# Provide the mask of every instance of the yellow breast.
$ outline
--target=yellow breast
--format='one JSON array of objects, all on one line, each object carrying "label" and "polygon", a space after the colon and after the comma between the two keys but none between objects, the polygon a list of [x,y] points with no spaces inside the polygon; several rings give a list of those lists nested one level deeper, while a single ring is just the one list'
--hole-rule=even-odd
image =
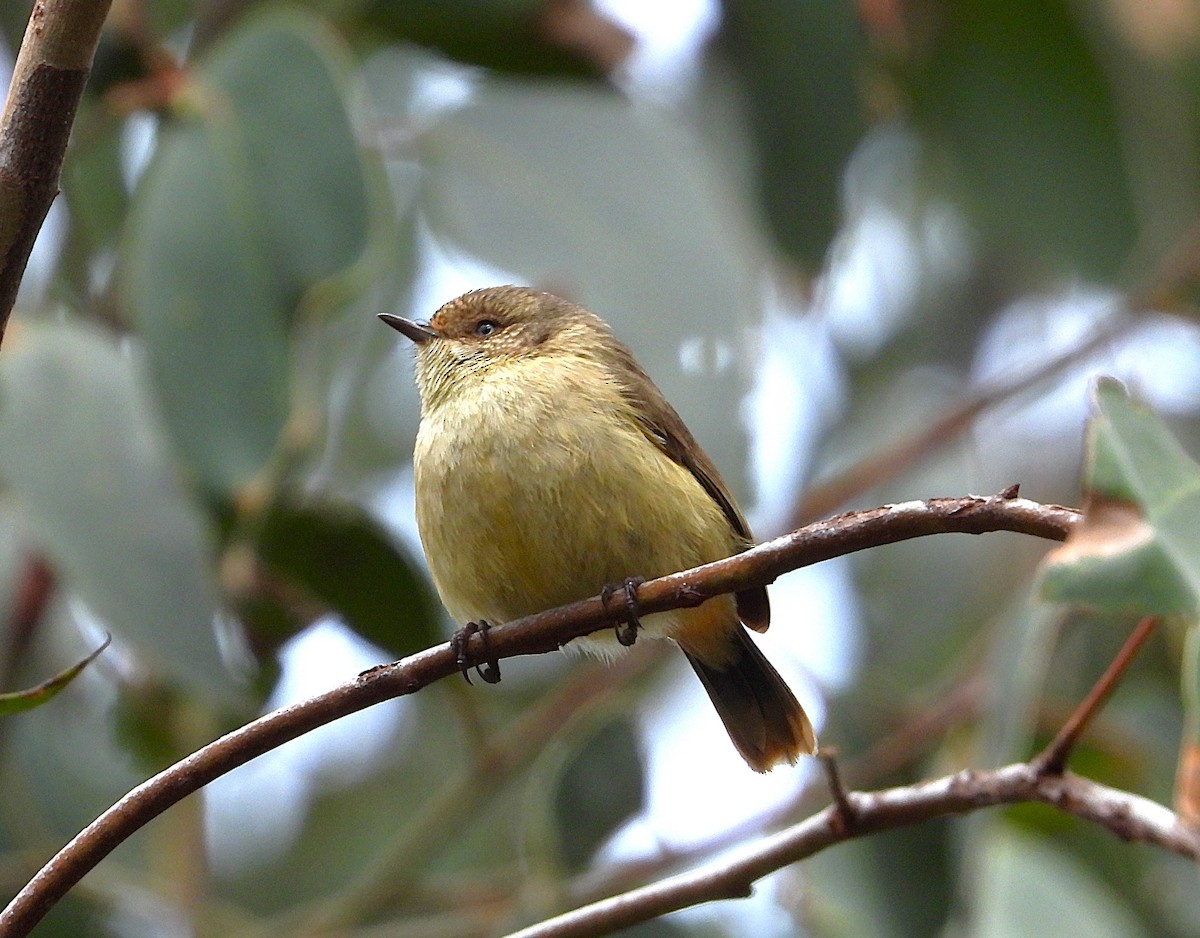
[{"label": "yellow breast", "polygon": [[460,622],[476,620],[503,621],[590,596],[631,576],[655,577],[724,557],[738,549],[736,537],[722,511],[687,469],[674,462],[645,436],[632,411],[598,364],[585,360],[539,360],[537,378],[530,381],[529,362],[513,361],[474,377],[475,386],[450,396],[423,416],[415,453],[417,523],[435,584],[448,610]]}]

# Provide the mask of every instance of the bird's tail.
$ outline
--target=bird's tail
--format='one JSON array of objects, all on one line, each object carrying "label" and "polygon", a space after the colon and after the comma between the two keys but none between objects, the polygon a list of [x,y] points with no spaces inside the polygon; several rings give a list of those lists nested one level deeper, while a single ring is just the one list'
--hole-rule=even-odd
[{"label": "bird's tail", "polygon": [[779,763],[795,764],[800,757],[816,751],[816,737],[809,719],[787,685],[741,625],[734,631],[727,633],[732,644],[718,665],[707,662],[683,641],[681,646],[708,694],[735,747],[752,769],[765,773]]}]

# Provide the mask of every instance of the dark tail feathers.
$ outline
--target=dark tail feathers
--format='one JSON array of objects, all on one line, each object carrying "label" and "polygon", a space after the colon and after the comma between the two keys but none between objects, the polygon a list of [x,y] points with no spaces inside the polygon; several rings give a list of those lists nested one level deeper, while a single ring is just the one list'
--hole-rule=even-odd
[{"label": "dark tail feathers", "polygon": [[715,668],[684,649],[688,659],[705,688],[735,747],[753,770],[764,773],[781,762],[795,764],[801,755],[812,754],[816,748],[816,739],[811,723],[789,688],[742,627],[737,626],[734,655],[731,661]]}]

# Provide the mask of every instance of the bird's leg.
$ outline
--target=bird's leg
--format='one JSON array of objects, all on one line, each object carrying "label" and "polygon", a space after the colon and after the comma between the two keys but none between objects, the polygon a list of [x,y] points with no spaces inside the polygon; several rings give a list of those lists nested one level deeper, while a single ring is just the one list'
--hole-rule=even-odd
[{"label": "bird's leg", "polygon": [[[488,633],[491,627],[487,621],[481,620],[477,622],[469,622],[452,634],[450,644],[460,671],[468,684],[472,683],[469,674],[472,665],[483,682],[491,684],[499,683],[501,678],[498,660],[491,649]],[[473,664],[467,652],[471,636],[479,634],[483,649],[483,659],[481,663]]]},{"label": "bird's leg", "polygon": [[620,587],[610,584],[605,585],[601,593],[602,602],[606,606],[614,593],[619,589],[623,591],[626,603],[625,619],[615,625],[614,630],[618,642],[623,646],[631,646],[636,642],[637,634],[641,626],[639,616],[639,609],[637,597],[637,590],[645,581],[645,577],[636,576],[626,578]]}]

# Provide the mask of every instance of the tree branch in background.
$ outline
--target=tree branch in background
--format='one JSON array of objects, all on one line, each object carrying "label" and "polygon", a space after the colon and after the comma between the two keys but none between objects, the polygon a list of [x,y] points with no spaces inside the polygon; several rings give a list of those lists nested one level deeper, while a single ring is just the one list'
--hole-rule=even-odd
[{"label": "tree branch in background", "polygon": [[835,844],[872,833],[992,806],[1038,801],[1099,825],[1124,840],[1152,844],[1193,860],[1200,860],[1200,832],[1185,825],[1175,813],[1154,802],[1065,772],[1065,764],[1079,738],[1106,701],[1157,624],[1157,617],[1143,617],[1110,664],[1049,745],[1029,762],[989,771],[966,770],[941,779],[871,793],[849,792],[844,787],[833,749],[819,751],[833,804],[810,818],[698,869],[598,901],[517,932],[508,938],[584,938],[602,935],[702,902],[749,896],[755,880]]},{"label": "tree branch in background", "polygon": [[1154,616],[1147,616],[1139,622],[1108,668],[1053,739],[1032,763],[1041,774],[1060,774],[1083,732],[1115,688],[1138,652],[1155,629],[1158,619]]},{"label": "tree branch in background", "polygon": [[7,325],[32,248],[48,211],[59,190],[60,173],[77,106],[80,101],[111,0],[36,0],[17,59],[0,123],[0,341]]},{"label": "tree branch in background", "polygon": [[1038,801],[1099,825],[1125,840],[1152,844],[1193,860],[1200,859],[1200,835],[1182,825],[1172,811],[1147,799],[1070,774],[1044,775],[1028,762],[988,771],[966,770],[935,780],[870,793],[846,792],[853,814],[853,824],[846,825],[842,808],[835,804],[795,825],[693,870],[576,910],[511,934],[508,938],[586,938],[608,934],[674,911],[712,900],[747,897],[755,880],[840,842],[920,822],[971,812],[986,807]]},{"label": "tree branch in background", "polygon": [[1095,325],[1093,333],[1075,346],[1050,360],[1032,366],[1018,374],[989,382],[969,397],[909,436],[889,444],[847,467],[838,469],[832,479],[803,492],[788,521],[788,527],[798,527],[825,516],[845,505],[854,497],[878,488],[904,474],[942,447],[954,441],[970,428],[981,414],[1058,375],[1096,353],[1128,331],[1137,323],[1127,315],[1127,307],[1123,304]]},{"label": "tree branch in background", "polygon": [[[69,889],[113,849],[160,813],[221,775],[316,728],[380,702],[411,693],[458,671],[454,651],[445,643],[392,664],[375,668],[316,698],[275,711],[207,745],[131,791],[75,837],[23,889],[0,915],[0,937],[24,936]],[[863,549],[936,533],[981,533],[1004,530],[1062,541],[1080,517],[1074,509],[1032,502],[1007,491],[998,496],[933,499],[850,513],[801,529],[719,562],[644,583],[637,592],[642,614],[694,606],[714,596],[769,583],[788,571]],[[615,624],[625,611],[597,597],[491,628],[488,633],[486,654],[503,658],[554,651],[574,638]],[[486,652],[482,640],[475,635],[466,649],[480,661]]]},{"label": "tree branch in background", "polygon": [[1140,284],[1126,298],[1114,302],[1109,310],[1075,346],[1043,362],[1033,364],[1021,372],[992,380],[908,437],[896,441],[837,472],[835,477],[802,493],[786,526],[796,528],[839,509],[853,498],[890,482],[966,432],[981,414],[1061,374],[1136,328],[1140,321],[1133,313],[1154,309],[1195,316],[1196,305],[1200,302],[1200,221],[1183,232]]}]

